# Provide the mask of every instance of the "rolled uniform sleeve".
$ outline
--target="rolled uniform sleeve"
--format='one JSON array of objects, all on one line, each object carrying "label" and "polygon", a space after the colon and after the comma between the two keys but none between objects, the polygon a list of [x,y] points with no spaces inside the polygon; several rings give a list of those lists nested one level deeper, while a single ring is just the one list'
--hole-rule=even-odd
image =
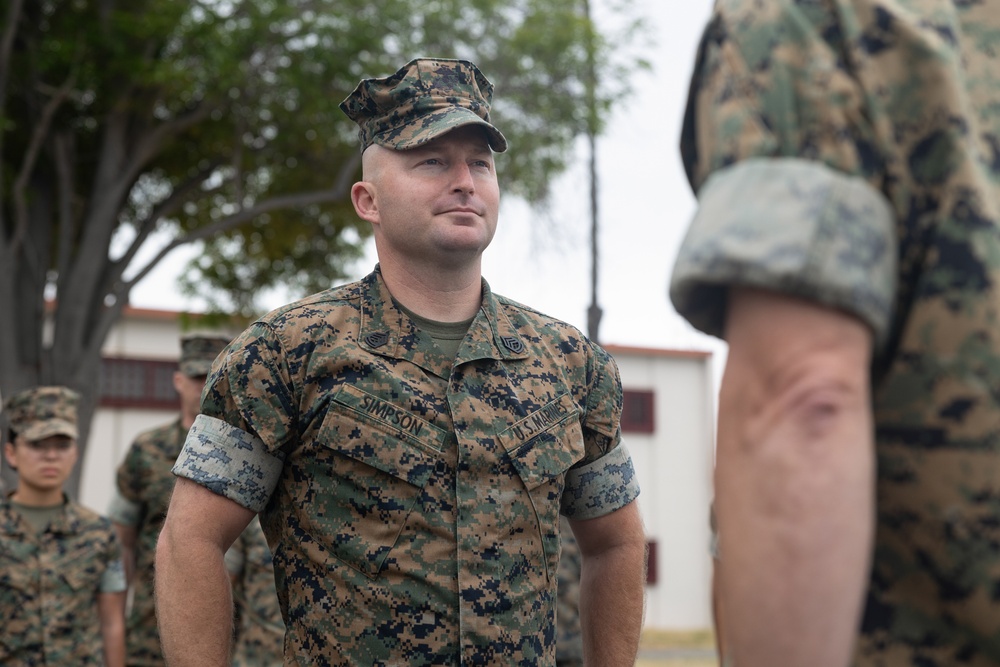
[{"label": "rolled uniform sleeve", "polygon": [[893,212],[884,190],[884,158],[878,151],[878,129],[871,124],[867,98],[834,38],[837,19],[829,6],[805,7],[789,3],[718,2],[701,46],[693,75],[681,140],[681,151],[688,177],[699,198],[699,208],[677,257],[669,292],[676,309],[701,331],[722,337],[729,286],[755,287],[800,297],[852,313],[870,326],[880,346],[888,338],[896,285],[898,246]]},{"label": "rolled uniform sleeve", "polygon": [[282,459],[268,453],[266,446],[259,438],[217,419],[199,414],[190,430],[181,453],[173,469],[175,475],[189,479],[217,494],[228,498],[248,509],[259,512],[264,509],[280,477],[282,466]]},{"label": "rolled uniform sleeve", "polygon": [[887,339],[895,290],[896,250],[893,215],[884,197],[860,179],[840,174],[821,164],[793,158],[748,160],[714,174],[701,190],[699,209],[684,241],[674,269],[670,295],[675,306],[697,329],[722,338],[726,303],[725,288],[734,285],[758,287],[797,296],[850,312],[869,324],[880,344]]},{"label": "rolled uniform sleeve", "polygon": [[117,593],[126,591],[127,587],[126,577],[123,563],[120,557],[110,562],[103,572],[99,586],[99,593]]},{"label": "rolled uniform sleeve", "polygon": [[592,344],[595,362],[592,368],[586,403],[587,409],[583,419],[585,458],[567,472],[561,508],[562,514],[574,520],[584,520],[600,517],[623,507],[636,499],[640,491],[631,458],[620,437],[620,421],[622,410],[622,391],[619,372],[613,359],[599,346]]},{"label": "rolled uniform sleeve", "polygon": [[256,512],[263,511],[280,477],[285,454],[283,449],[292,439],[296,414],[290,388],[291,383],[284,363],[280,342],[269,327],[258,322],[245,331],[217,358],[202,398],[202,414],[197,417],[188,434],[182,451],[173,469],[175,475],[189,479]]}]

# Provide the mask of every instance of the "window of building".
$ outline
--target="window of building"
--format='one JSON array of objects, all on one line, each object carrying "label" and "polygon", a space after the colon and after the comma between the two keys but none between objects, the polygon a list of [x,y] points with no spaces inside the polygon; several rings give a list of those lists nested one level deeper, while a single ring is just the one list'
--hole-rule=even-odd
[{"label": "window of building", "polygon": [[623,432],[642,433],[654,433],[654,392],[650,390],[623,390],[623,412],[621,422],[621,428]]},{"label": "window of building", "polygon": [[100,405],[108,407],[125,407],[161,409],[177,409],[179,398],[173,386],[173,374],[177,369],[177,363],[172,361],[119,358],[103,358],[101,364],[99,385],[100,397]]}]

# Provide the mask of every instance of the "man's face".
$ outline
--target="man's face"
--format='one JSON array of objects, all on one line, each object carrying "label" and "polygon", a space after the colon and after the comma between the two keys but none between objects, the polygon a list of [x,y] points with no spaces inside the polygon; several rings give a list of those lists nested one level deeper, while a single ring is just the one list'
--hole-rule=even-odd
[{"label": "man's face", "polygon": [[463,126],[438,137],[427,144],[413,149],[398,152],[374,145],[365,152],[366,186],[370,188],[372,208],[367,216],[359,209],[360,216],[374,223],[374,232],[381,261],[413,261],[445,267],[477,259],[493,239],[497,224],[499,205],[499,190],[492,153],[482,129],[476,126]]},{"label": "man's face", "polygon": [[75,440],[63,435],[56,435],[35,441],[29,441],[19,435],[13,442],[5,444],[5,456],[9,465],[18,470],[19,484],[37,492],[61,490],[78,459],[78,448]]},{"label": "man's face", "polygon": [[177,370],[174,374],[174,386],[179,395],[182,414],[192,419],[199,414],[201,396],[207,377],[206,375],[193,376],[189,376]]}]

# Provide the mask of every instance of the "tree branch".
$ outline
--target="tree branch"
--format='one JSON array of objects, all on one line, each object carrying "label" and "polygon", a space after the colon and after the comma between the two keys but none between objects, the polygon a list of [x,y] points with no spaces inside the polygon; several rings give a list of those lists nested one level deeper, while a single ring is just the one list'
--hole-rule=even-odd
[{"label": "tree branch", "polygon": [[[4,26],[0,40],[0,118],[6,117],[7,88],[10,74],[10,67],[14,38],[20,18],[23,0],[10,0],[4,22]],[[3,188],[0,188],[0,232],[5,228],[4,222]],[[5,132],[0,127],[0,156],[4,153],[3,148]],[[0,183],[4,180],[2,160],[0,162]],[[5,246],[6,242],[2,234],[0,234],[0,250]]]},{"label": "tree branch", "polygon": [[12,186],[12,192],[14,203],[15,218],[14,222],[15,230],[12,238],[11,245],[15,252],[19,244],[23,242],[26,234],[28,221],[27,202],[25,192],[29,178],[35,166],[39,154],[49,131],[53,117],[58,109],[69,96],[76,78],[74,72],[52,96],[46,104],[36,125],[28,146],[19,172]]},{"label": "tree branch", "polygon": [[212,105],[201,105],[191,112],[159,125],[141,140],[124,170],[125,177],[130,179],[140,172],[144,165],[159,153],[164,143],[174,138],[185,130],[197,124],[209,116],[214,109]]},{"label": "tree branch", "polygon": [[[342,173],[335,187],[330,189],[275,197],[189,233],[174,240],[166,246],[130,280],[123,284],[123,292],[127,293],[140,281],[167,255],[178,247],[225,232],[262,214],[270,211],[314,204],[334,202],[343,199],[348,192],[341,182],[345,180]],[[360,153],[347,162],[356,164],[360,162]],[[350,174],[353,170],[344,169]]]},{"label": "tree branch", "polygon": [[74,193],[74,171],[70,143],[72,138],[61,132],[54,135],[54,158],[57,176],[56,188],[57,194],[57,215],[59,232],[58,237],[57,275],[68,275],[75,241],[73,230],[72,204]]},{"label": "tree branch", "polygon": [[[173,214],[191,199],[191,192],[197,190],[204,181],[218,166],[218,162],[213,162],[173,190],[171,195],[154,207],[150,214],[139,224],[136,236],[124,254],[114,263],[114,267],[108,278],[108,291],[112,291],[110,286],[119,284],[122,275],[161,220]],[[124,299],[128,295],[117,288],[113,293],[120,299]],[[219,188],[214,188],[201,194],[209,194]]]}]

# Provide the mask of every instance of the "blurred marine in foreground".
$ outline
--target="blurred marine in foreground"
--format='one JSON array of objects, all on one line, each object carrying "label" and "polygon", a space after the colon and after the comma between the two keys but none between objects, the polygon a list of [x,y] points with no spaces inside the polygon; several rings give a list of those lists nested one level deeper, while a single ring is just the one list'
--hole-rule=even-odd
[{"label": "blurred marine in foreground", "polygon": [[1000,227],[1000,1],[719,0],[703,40],[693,76],[681,152],[700,206],[676,262],[670,292],[675,305],[698,329],[725,338],[730,350],[720,396],[715,498],[719,535],[719,593],[724,652],[737,666],[1000,665]]}]

